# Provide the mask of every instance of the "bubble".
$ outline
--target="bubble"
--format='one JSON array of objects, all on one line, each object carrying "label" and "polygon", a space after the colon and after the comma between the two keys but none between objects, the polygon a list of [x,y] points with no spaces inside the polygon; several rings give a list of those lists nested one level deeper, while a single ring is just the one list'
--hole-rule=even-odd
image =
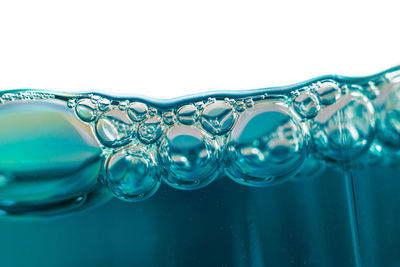
[{"label": "bubble", "polygon": [[197,102],[196,101],[195,106],[197,110],[202,111],[203,110],[205,105],[204,102],[200,101],[201,102]]},{"label": "bubble", "polygon": [[[67,101],[67,106],[70,108],[74,108],[76,104],[76,100],[72,98]],[[1,100],[0,102],[1,104]]]},{"label": "bubble", "polygon": [[146,104],[139,102],[135,102],[131,103],[128,110],[128,114],[131,119],[136,122],[139,122],[144,120],[147,116],[148,108]]},{"label": "bubble", "polygon": [[160,172],[159,172],[152,153],[143,148],[137,147],[131,147],[117,151],[111,155],[106,164],[106,176],[105,183],[109,190],[118,198],[127,201],[134,202],[144,200],[152,196],[157,190],[160,184]]},{"label": "bubble", "polygon": [[98,101],[99,110],[104,111],[105,111],[109,110],[111,105],[111,101],[108,99],[104,98],[100,98]]},{"label": "bubble", "polygon": [[302,91],[298,96],[297,95],[293,101],[293,105],[296,112],[304,118],[310,119],[316,116],[320,108],[319,102],[316,96],[310,92],[306,91]]},{"label": "bubble", "polygon": [[226,152],[226,162],[227,166],[226,171],[227,175],[235,181],[246,185],[255,186],[265,186],[283,180],[293,174],[299,166],[303,163],[305,156],[305,139],[304,132],[297,119],[287,106],[282,103],[275,101],[267,101],[255,104],[253,108],[248,109],[242,113],[231,132],[228,142]]},{"label": "bubble", "polygon": [[119,109],[124,111],[125,110],[128,108],[129,102],[128,100],[124,100],[126,101],[121,101],[118,103],[118,107]]},{"label": "bubble", "polygon": [[152,107],[150,108],[149,108],[148,112],[150,116],[154,116],[157,115],[158,111],[156,108]]},{"label": "bubble", "polygon": [[292,175],[303,162],[306,154],[305,137],[305,130],[301,126],[297,118],[286,105],[277,101],[267,101],[255,104],[253,108],[248,109],[242,113],[231,132],[227,145],[226,153],[226,162],[227,166],[225,170],[228,176],[235,181],[246,185],[255,186],[265,186],[273,183],[282,181]]},{"label": "bubble", "polygon": [[316,90],[318,94],[319,99],[323,105],[329,105],[333,103],[337,100],[340,95],[340,89],[337,83],[333,81],[324,81],[322,82],[317,84],[316,86]]},{"label": "bubble", "polygon": [[168,125],[172,125],[174,122],[174,113],[169,111],[167,112],[165,112],[163,116],[164,123]]},{"label": "bubble", "polygon": [[204,132],[197,128],[186,126],[172,126],[167,132],[159,148],[159,156],[166,173],[165,181],[173,187],[180,189],[196,189],[201,188],[209,184],[217,177],[220,166],[219,155],[219,150],[216,143],[207,136]]},{"label": "bubble", "polygon": [[198,117],[198,112],[195,106],[190,104],[191,105],[186,105],[180,108],[177,113],[177,117],[179,121],[183,124],[187,125],[191,125],[195,123]]},{"label": "bubble", "polygon": [[388,83],[390,84],[383,85],[380,91],[379,95],[374,101],[375,106],[377,110],[377,119],[376,124],[377,136],[380,141],[385,145],[393,149],[400,149],[400,83],[394,84]]},{"label": "bubble", "polygon": [[100,101],[101,97],[97,95],[91,95],[93,94],[89,95],[90,98],[93,103],[96,104]]},{"label": "bubble", "polygon": [[115,147],[124,145],[128,143],[133,135],[133,124],[131,120],[125,114],[125,113],[118,109],[113,109],[101,115],[99,119],[96,124],[96,133],[100,141],[106,146],[111,147]]},{"label": "bubble", "polygon": [[236,102],[236,109],[238,112],[242,112],[246,110],[246,106],[244,102],[240,100]]},{"label": "bubble", "polygon": [[159,116],[155,116],[149,118],[142,123],[138,128],[138,134],[139,138],[143,143],[148,144],[154,143],[156,141],[160,138],[163,132],[162,121],[160,117]]},{"label": "bubble", "polygon": [[88,122],[94,121],[97,117],[98,115],[97,111],[96,106],[91,100],[92,99],[82,99],[78,101],[75,108],[77,116],[83,121]]},{"label": "bubble", "polygon": [[335,103],[329,106],[322,108],[311,124],[313,139],[317,154],[329,161],[345,161],[354,159],[367,151],[374,135],[374,109],[371,103],[366,97],[357,92],[353,92],[343,96]]},{"label": "bubble", "polygon": [[236,118],[236,114],[232,107],[221,101],[217,101],[217,102],[209,104],[205,107],[201,115],[201,123],[202,127],[210,133],[216,135],[222,135],[226,133],[230,130],[234,123]]},{"label": "bubble", "polygon": [[250,108],[254,106],[254,102],[253,99],[249,98],[245,100],[245,104],[247,108]]}]

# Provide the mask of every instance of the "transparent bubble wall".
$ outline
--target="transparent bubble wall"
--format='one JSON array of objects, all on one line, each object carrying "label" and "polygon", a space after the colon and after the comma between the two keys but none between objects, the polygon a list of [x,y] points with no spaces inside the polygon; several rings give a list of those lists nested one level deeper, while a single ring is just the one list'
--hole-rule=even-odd
[{"label": "transparent bubble wall", "polygon": [[[399,170],[400,146],[400,68],[394,68],[374,76],[355,78],[336,76],[324,76],[292,86],[232,92],[210,93],[167,101],[156,100],[143,97],[121,98],[92,93],[74,95],[33,90],[13,90],[0,92],[0,211],[3,218],[38,218],[36,228],[44,218],[67,214],[94,206],[99,208],[60,218],[64,221],[79,217],[82,225],[93,216],[106,216],[90,223],[111,236],[122,228],[131,240],[120,237],[116,243],[130,245],[135,258],[121,252],[110,261],[110,265],[129,263],[138,265],[158,266],[163,262],[171,262],[171,266],[281,266],[400,266],[400,193]],[[107,227],[101,224],[110,216],[117,219]],[[124,201],[137,203],[108,202],[113,196]]]}]

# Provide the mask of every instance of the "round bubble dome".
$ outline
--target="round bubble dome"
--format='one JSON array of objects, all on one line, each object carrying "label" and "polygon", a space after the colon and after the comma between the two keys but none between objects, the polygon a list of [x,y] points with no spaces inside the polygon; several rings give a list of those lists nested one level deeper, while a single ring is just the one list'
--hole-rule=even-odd
[{"label": "round bubble dome", "polygon": [[226,150],[226,172],[232,179],[245,185],[258,186],[262,186],[272,184],[289,178],[302,164],[305,158],[306,152],[306,132],[297,117],[284,102],[276,101],[263,101],[254,105],[254,107],[243,112],[237,122],[228,139]]}]

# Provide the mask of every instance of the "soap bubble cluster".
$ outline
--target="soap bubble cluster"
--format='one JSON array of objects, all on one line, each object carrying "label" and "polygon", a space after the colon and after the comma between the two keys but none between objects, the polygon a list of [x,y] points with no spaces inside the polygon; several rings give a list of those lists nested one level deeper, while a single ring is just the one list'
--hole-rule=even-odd
[{"label": "soap bubble cluster", "polygon": [[210,98],[177,104],[176,106],[161,107],[151,102],[138,99],[118,101],[94,95],[68,99],[68,106],[74,109],[78,118],[92,126],[100,143],[104,146],[105,163],[104,168],[104,183],[116,197],[130,201],[138,201],[150,197],[157,189],[161,181],[175,188],[186,190],[202,188],[224,174],[236,182],[250,186],[268,186],[289,180],[302,180],[312,177],[324,170],[326,164],[343,166],[350,162],[356,166],[386,162],[382,158],[400,149],[400,85],[387,80],[371,81],[361,84],[348,84],[328,78],[289,90],[287,94],[263,94],[244,97]]}]

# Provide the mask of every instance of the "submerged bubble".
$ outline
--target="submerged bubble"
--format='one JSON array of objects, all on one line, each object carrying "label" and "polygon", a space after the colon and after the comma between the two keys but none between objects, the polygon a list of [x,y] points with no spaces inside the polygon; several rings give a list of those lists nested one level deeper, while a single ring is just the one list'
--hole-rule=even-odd
[{"label": "submerged bubble", "polygon": [[128,114],[131,119],[136,122],[138,122],[142,121],[147,117],[148,109],[147,105],[143,103],[139,102],[134,102],[132,103],[131,103],[128,110]]},{"label": "submerged bubble", "polygon": [[374,108],[367,98],[359,93],[355,92],[343,96],[335,103],[320,110],[320,111],[313,121],[311,126],[313,139],[317,154],[330,161],[341,161],[354,159],[367,151],[374,135]]},{"label": "submerged bubble", "polygon": [[227,166],[226,171],[229,177],[238,182],[246,185],[257,186],[263,186],[283,180],[293,174],[299,166],[303,163],[305,156],[305,133],[297,119],[287,106],[282,103],[274,101],[266,101],[254,105],[254,107],[243,112],[232,130],[227,146],[226,155]]},{"label": "submerged bubble", "polygon": [[160,184],[160,172],[159,172],[153,155],[148,151],[143,148],[137,147],[129,147],[116,152],[111,155],[106,164],[106,175],[105,184],[114,195],[118,198],[127,201],[140,201],[151,197],[157,190]]},{"label": "submerged bubble", "polygon": [[218,174],[218,169],[220,168],[219,157],[219,151],[216,143],[212,140],[204,133],[199,129],[187,126],[172,126],[167,132],[159,148],[159,153],[160,161],[165,169],[166,173],[165,181],[173,187],[181,189],[195,189],[203,187],[212,182]]},{"label": "submerged bubble", "polygon": [[191,125],[195,123],[198,117],[198,112],[195,106],[190,104],[191,105],[186,105],[180,108],[177,112],[177,117],[179,121],[183,124],[187,125]]},{"label": "submerged bubble", "polygon": [[114,147],[121,146],[127,144],[130,140],[133,134],[133,130],[132,128],[133,124],[132,122],[125,113],[118,109],[112,109],[102,115],[99,119],[96,124],[96,133],[99,139],[105,146]]},{"label": "submerged bubble", "polygon": [[83,121],[88,122],[94,121],[97,118],[98,114],[96,107],[96,103],[95,105],[91,100],[92,99],[82,99],[78,101],[75,108],[77,116]]},{"label": "submerged bubble", "polygon": [[319,102],[316,96],[310,92],[306,91],[302,91],[298,96],[297,95],[293,101],[293,105],[296,112],[303,117],[308,119],[312,118],[316,116],[320,108]]},{"label": "submerged bubble", "polygon": [[333,103],[337,100],[340,95],[340,89],[337,83],[333,81],[324,81],[322,82],[317,84],[316,86],[316,90],[318,94],[318,96],[322,104],[327,105],[329,105]]},{"label": "submerged bubble", "polygon": [[228,105],[222,101],[217,101],[217,102],[209,104],[205,107],[201,115],[201,123],[202,127],[210,133],[216,135],[222,135],[228,132],[231,128],[235,122],[236,114],[233,109],[233,108]]},{"label": "submerged bubble", "polygon": [[150,144],[153,143],[158,140],[161,136],[163,132],[162,121],[160,117],[159,116],[155,116],[149,118],[142,123],[138,128],[138,136],[141,141],[146,144]]}]

